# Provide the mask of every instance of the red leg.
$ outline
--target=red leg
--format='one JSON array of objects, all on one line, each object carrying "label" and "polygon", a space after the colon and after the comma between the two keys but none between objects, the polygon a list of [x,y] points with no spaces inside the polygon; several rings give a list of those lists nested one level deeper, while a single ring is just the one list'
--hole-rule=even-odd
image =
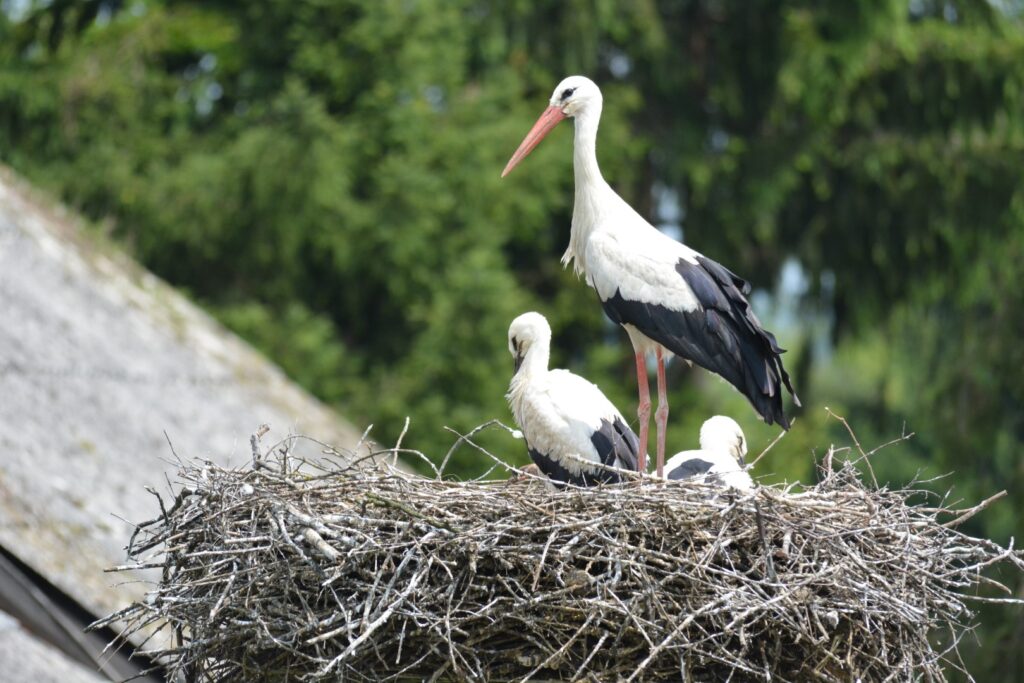
[{"label": "red leg", "polygon": [[665,445],[666,429],[669,408],[667,398],[665,367],[661,348],[659,347],[656,352],[657,360],[657,372],[658,406],[655,417],[657,428],[656,474],[659,478],[664,476]]},{"label": "red leg", "polygon": [[638,472],[646,473],[646,463],[651,402],[650,397],[646,361],[643,352],[637,352],[635,356],[639,390],[639,403],[637,412],[639,420],[639,435],[640,441],[638,459]]}]

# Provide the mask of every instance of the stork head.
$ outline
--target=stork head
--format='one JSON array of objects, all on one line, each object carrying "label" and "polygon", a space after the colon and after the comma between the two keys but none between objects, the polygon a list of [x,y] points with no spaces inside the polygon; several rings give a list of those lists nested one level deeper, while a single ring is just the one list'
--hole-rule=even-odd
[{"label": "stork head", "polygon": [[556,125],[566,118],[582,116],[591,111],[600,111],[603,100],[601,92],[597,85],[587,77],[577,75],[564,78],[555,88],[549,101],[549,106],[540,116],[504,169],[502,175],[504,177],[529,154]]},{"label": "stork head", "polygon": [[596,104],[600,105],[603,99],[600,89],[593,81],[583,75],[573,75],[565,78],[556,86],[549,101],[549,105],[560,110],[564,117],[576,117],[591,109]]},{"label": "stork head", "polygon": [[740,465],[744,465],[744,459],[747,452],[747,446],[744,434],[738,423],[730,417],[718,415],[705,421],[700,432],[700,447],[705,450],[729,453],[735,458]]},{"label": "stork head", "polygon": [[515,367],[515,373],[519,371],[527,356],[534,347],[542,348],[546,351],[550,345],[551,333],[550,327],[544,316],[536,312],[527,312],[514,319],[510,326],[508,333],[509,350],[514,359]]}]

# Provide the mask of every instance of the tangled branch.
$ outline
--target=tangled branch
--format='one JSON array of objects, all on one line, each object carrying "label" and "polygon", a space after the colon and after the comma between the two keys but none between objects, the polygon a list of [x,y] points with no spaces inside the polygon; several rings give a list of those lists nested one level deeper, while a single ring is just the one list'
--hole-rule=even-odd
[{"label": "tangled branch", "polygon": [[181,490],[156,520],[140,525],[129,546],[133,566],[160,568],[162,578],[147,598],[97,623],[122,623],[129,634],[170,628],[176,643],[155,652],[170,669],[196,681],[271,680],[627,680],[944,680],[944,667],[959,667],[956,646],[971,625],[970,601],[1006,588],[981,573],[998,562],[1024,569],[1022,553],[960,532],[956,527],[991,501],[963,511],[908,503],[919,491],[866,487],[853,466],[825,457],[818,485],[804,489],[762,487],[745,496],[694,483],[630,483],[585,490],[552,491],[531,481],[458,481],[418,478],[380,463],[376,468],[340,464],[329,472],[300,465],[279,451],[259,456],[256,467],[232,471],[207,464],[185,464],[179,474]]}]

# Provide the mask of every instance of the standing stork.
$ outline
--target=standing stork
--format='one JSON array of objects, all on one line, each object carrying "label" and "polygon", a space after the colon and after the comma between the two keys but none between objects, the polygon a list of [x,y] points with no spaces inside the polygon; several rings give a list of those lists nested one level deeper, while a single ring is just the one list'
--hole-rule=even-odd
[{"label": "standing stork", "polygon": [[604,99],[597,85],[584,76],[569,76],[556,87],[547,107],[503,170],[503,177],[522,161],[559,122],[570,117],[575,119],[574,153],[575,199],[569,244],[561,263],[572,265],[597,292],[608,317],[625,328],[634,347],[639,389],[638,415],[640,423],[639,467],[644,470],[651,404],[645,356],[652,351],[657,357],[658,407],[655,418],[657,426],[657,475],[662,477],[668,409],[664,362],[674,354],[720,375],[743,394],[766,423],[778,422],[785,430],[790,427],[782,405],[783,384],[799,405],[779,355],[783,352],[772,334],[763,329],[746,298],[751,285],[723,266],[658,231],[625,202],[602,177],[596,157],[596,137]]},{"label": "standing stork", "polygon": [[677,480],[694,478],[709,483],[720,483],[730,487],[742,490],[752,490],[753,482],[750,476],[744,469],[744,461],[747,451],[747,445],[741,428],[732,418],[719,415],[705,421],[700,431],[700,450],[683,451],[671,457],[665,464],[668,478]]},{"label": "standing stork", "polygon": [[530,312],[521,315],[512,322],[508,334],[509,349],[514,358],[515,370],[507,396],[515,420],[523,434],[531,457],[540,470],[557,485],[589,486],[604,482],[615,483],[621,479],[618,474],[599,465],[636,471],[638,439],[621,415],[596,385],[566,370],[548,370],[551,330],[546,320],[540,313]]}]

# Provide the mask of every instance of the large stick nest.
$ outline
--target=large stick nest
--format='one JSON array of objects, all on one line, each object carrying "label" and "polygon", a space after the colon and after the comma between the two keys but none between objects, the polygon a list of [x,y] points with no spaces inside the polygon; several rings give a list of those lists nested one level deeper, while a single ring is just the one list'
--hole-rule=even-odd
[{"label": "large stick nest", "polygon": [[136,567],[158,567],[163,575],[146,599],[102,621],[124,623],[129,634],[170,628],[175,641],[157,652],[172,671],[190,681],[281,680],[702,680],[944,680],[944,667],[960,667],[955,646],[971,625],[970,595],[995,584],[981,570],[1002,561],[1024,569],[1021,554],[957,531],[957,525],[989,502],[964,511],[926,503],[922,492],[865,486],[852,464],[823,463],[819,483],[807,489],[762,487],[746,496],[698,484],[637,482],[592,489],[554,491],[537,484],[418,478],[386,468],[339,466],[328,472],[299,466],[279,449],[252,468],[230,470],[199,463],[182,465],[180,491],[154,521],[140,525],[128,548]]}]

